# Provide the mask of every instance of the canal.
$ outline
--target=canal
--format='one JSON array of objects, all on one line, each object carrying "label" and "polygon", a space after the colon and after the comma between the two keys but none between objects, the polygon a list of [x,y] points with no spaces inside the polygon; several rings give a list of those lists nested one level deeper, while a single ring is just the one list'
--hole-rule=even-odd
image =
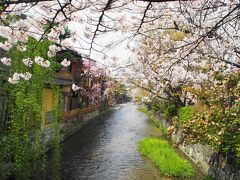
[{"label": "canal", "polygon": [[141,180],[164,180],[171,179],[160,174],[159,170],[153,165],[151,161],[139,154],[137,147],[138,141],[147,136],[161,136],[160,131],[147,123],[148,118],[142,113],[137,110],[137,105],[130,103],[126,103],[115,108],[114,112],[109,115],[94,121],[77,133],[68,139],[62,144],[61,175],[61,179],[68,180],[94,179],[99,180],[107,180],[124,179],[134,180],[132,179]]}]

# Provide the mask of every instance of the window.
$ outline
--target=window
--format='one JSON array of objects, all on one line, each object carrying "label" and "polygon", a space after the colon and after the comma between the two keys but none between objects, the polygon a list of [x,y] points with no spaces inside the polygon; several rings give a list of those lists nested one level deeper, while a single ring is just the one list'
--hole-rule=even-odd
[{"label": "window", "polygon": [[52,122],[53,118],[53,116],[52,111],[49,111],[45,113],[45,124],[48,124]]}]

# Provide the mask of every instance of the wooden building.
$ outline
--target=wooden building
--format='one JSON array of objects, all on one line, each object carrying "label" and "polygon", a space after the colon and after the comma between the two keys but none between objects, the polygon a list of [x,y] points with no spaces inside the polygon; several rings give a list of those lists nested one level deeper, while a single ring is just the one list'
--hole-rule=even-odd
[{"label": "wooden building", "polygon": [[[100,103],[96,103],[92,104],[89,96],[89,92],[94,82],[98,81],[95,77],[95,80],[92,75],[86,73],[86,69],[84,69],[83,62],[81,55],[74,51],[68,49],[58,53],[56,57],[57,61],[61,62],[65,58],[71,61],[70,67],[63,67],[55,73],[56,80],[56,84],[60,87],[61,91],[61,97],[56,97],[51,89],[46,87],[43,91],[42,108],[43,125],[47,125],[50,124],[53,117],[52,115],[53,105],[56,100],[62,105],[62,115],[63,121],[72,121],[70,120],[77,117],[83,113],[92,111],[99,107]],[[74,92],[72,89],[72,84],[74,83],[81,87],[85,89],[84,91],[78,91]]]}]

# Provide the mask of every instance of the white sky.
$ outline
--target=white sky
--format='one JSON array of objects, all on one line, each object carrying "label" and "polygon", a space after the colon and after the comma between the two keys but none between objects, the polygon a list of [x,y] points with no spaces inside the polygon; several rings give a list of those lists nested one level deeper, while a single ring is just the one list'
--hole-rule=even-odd
[{"label": "white sky", "polygon": [[[110,68],[107,68],[112,71],[113,75],[121,76],[121,72],[126,65],[131,64],[131,61],[135,60],[136,56],[132,51],[127,48],[127,43],[129,43],[129,40],[126,40],[122,42],[114,47],[103,48],[108,44],[113,42],[117,42],[127,38],[130,34],[125,33],[125,34],[118,32],[111,32],[109,33],[104,34],[106,35],[101,35],[101,37],[97,37],[94,41],[95,43],[103,45],[102,47],[100,46],[94,45],[93,48],[99,50],[105,49],[103,55],[103,53],[92,50],[90,57],[100,63],[105,65]],[[87,56],[89,55],[89,44],[84,41],[90,42],[88,41],[92,39],[87,39],[84,35],[84,28],[83,24],[71,22],[68,27],[72,32],[76,32],[77,36],[77,40],[74,45],[75,49],[80,53]],[[133,39],[130,43],[131,44],[133,45],[137,43]],[[106,53],[107,57],[104,55]]]}]

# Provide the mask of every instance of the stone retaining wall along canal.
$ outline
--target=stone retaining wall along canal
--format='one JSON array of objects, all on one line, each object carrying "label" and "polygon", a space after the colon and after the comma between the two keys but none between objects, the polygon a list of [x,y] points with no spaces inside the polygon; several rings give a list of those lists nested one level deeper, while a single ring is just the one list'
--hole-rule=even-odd
[{"label": "stone retaining wall along canal", "polygon": [[[107,107],[103,107],[99,106],[101,107],[92,108],[85,112],[81,112],[74,116],[69,119],[66,120],[60,125],[63,132],[63,141],[80,130],[82,128],[92,121],[93,120],[99,118],[103,115],[111,112],[112,110],[111,108]],[[49,127],[45,127],[45,137],[46,141],[50,143],[52,136],[52,129],[50,125]],[[52,147],[47,147],[50,148]]]},{"label": "stone retaining wall along canal", "polygon": [[[187,145],[180,145],[179,148],[182,152],[186,154],[194,163],[200,167],[204,173],[217,179],[218,180],[240,180],[240,165],[236,162],[236,158],[235,158],[228,154],[224,154],[216,152],[207,145],[197,144],[191,144]],[[182,137],[182,131],[180,128],[176,133],[172,135],[172,139],[176,142],[177,141],[181,141]],[[170,123],[162,118],[162,117],[156,116],[156,120],[157,118],[166,130],[170,125]]]},{"label": "stone retaining wall along canal", "polygon": [[95,119],[100,117],[102,115],[108,112],[110,109],[97,108],[89,112],[80,114],[76,117],[68,121],[63,124],[63,138],[64,140],[77,132],[82,128],[88,124],[90,122]]}]

